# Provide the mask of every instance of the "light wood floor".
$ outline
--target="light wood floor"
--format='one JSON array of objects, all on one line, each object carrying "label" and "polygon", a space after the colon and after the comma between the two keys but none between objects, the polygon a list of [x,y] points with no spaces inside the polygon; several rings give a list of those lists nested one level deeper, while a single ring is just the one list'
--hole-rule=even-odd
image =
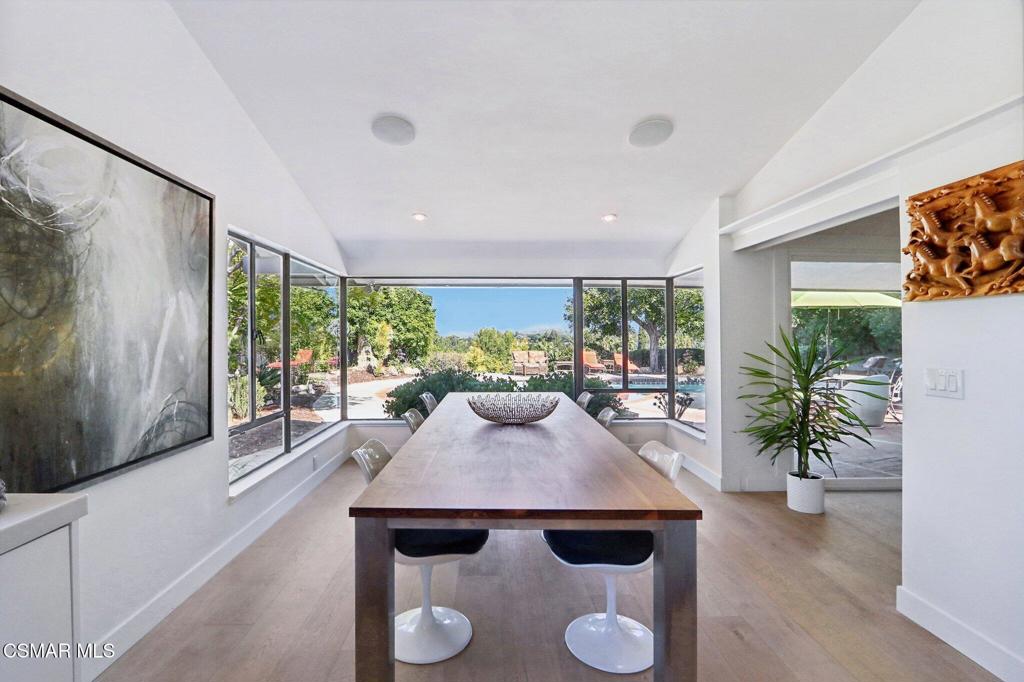
[{"label": "light wood floor", "polygon": [[[700,680],[722,682],[793,680],[816,682],[931,680],[946,682],[995,679],[957,652],[898,614],[894,602],[900,575],[900,493],[828,493],[828,514],[820,518],[787,512],[782,494],[720,494],[684,471],[678,486],[705,509],[699,525]],[[353,679],[353,526],[346,507],[364,486],[356,466],[350,461],[117,661],[101,678],[104,682],[173,681],[302,682],[345,681]],[[457,607],[472,619],[476,635],[466,651],[452,660],[431,666],[398,665],[398,680],[472,682],[573,682],[589,680],[650,680],[650,673],[621,677],[593,671],[572,658],[561,641],[564,628],[576,615],[603,609],[603,586],[598,577],[563,567],[551,557],[536,532],[492,531],[490,542],[478,556],[435,570],[435,603]],[[621,579],[620,612],[651,624],[650,573]],[[416,568],[397,567],[396,607],[400,611],[418,605],[419,586]]]}]

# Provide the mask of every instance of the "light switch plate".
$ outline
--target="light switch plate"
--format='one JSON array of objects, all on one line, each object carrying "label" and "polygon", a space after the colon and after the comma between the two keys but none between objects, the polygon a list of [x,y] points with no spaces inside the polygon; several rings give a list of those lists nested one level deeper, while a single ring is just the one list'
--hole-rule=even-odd
[{"label": "light switch plate", "polygon": [[964,399],[964,373],[963,369],[941,368],[925,368],[925,379],[926,395],[954,399]]}]

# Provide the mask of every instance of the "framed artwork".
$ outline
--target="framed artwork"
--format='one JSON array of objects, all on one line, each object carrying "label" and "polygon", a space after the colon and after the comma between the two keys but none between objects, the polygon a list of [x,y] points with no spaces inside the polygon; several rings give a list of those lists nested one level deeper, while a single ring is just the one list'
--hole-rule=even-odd
[{"label": "framed artwork", "polygon": [[910,239],[902,251],[913,259],[913,269],[905,278],[904,289],[906,301],[948,299],[1024,292],[1024,160],[1013,163],[908,197],[906,201],[911,226]]},{"label": "framed artwork", "polygon": [[0,475],[12,492],[56,491],[98,480],[211,439],[211,367],[213,196],[7,90],[0,88]]}]

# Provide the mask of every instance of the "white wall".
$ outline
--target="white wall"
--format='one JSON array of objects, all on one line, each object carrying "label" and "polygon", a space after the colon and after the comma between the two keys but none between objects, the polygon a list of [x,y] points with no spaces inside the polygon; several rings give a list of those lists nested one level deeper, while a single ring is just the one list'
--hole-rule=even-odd
[{"label": "white wall", "polygon": [[[903,309],[905,385],[903,512],[903,583],[896,596],[899,610],[1005,680],[1024,681],[1024,518],[1020,388],[1023,384],[1024,295],[950,301],[909,303]],[[989,0],[973,3],[925,0],[793,138],[737,196],[738,215],[749,216],[742,228],[752,233],[784,212],[793,235],[814,228],[816,223],[852,210],[851,197],[863,196],[868,202],[905,201],[907,196],[1024,158],[1024,64],[1023,16],[1020,0]],[[924,367],[964,368],[966,399],[959,401],[924,396]],[[772,287],[771,273],[763,272],[750,284]],[[723,487],[731,467],[727,456],[723,460]],[[903,241],[909,230],[905,214],[900,216]],[[779,210],[755,212],[782,201]],[[727,378],[732,360],[723,358]]]},{"label": "white wall", "polygon": [[778,329],[790,321],[790,274],[788,258],[775,250],[755,251],[733,251],[728,237],[719,237],[720,299],[721,425],[722,489],[728,491],[768,491],[786,489],[785,476],[793,463],[780,457],[775,467],[767,456],[755,456],[757,450],[750,437],[741,431],[749,424],[750,411],[739,397],[745,393],[744,386],[748,379],[741,375],[739,368],[751,363],[745,353],[765,354],[765,341],[779,344]]},{"label": "white wall", "polygon": [[1021,0],[924,0],[751,180],[736,194],[736,217],[743,217],[954,124],[1021,93]]},{"label": "white wall", "polygon": [[[903,309],[905,380],[904,387],[903,582],[899,594],[900,610],[1007,680],[1024,681],[1024,441],[1021,431],[1024,333],[1024,295],[906,304]],[[997,121],[939,141],[900,161],[901,198],[1024,158],[1024,106]],[[965,399],[961,401],[924,396],[925,367],[959,368],[965,370]],[[905,242],[910,229],[905,214],[901,225]]]},{"label": "white wall", "polygon": [[[222,244],[229,224],[256,233],[341,271],[343,263],[334,239],[169,7],[161,2],[0,2],[0,83],[81,126],[216,194],[217,246]],[[225,305],[222,248],[215,251],[214,402],[214,441],[88,488],[90,512],[81,522],[82,630],[87,641],[112,641],[120,654],[337,465],[344,435],[338,433],[232,503],[228,502],[225,397]],[[96,675],[107,661],[86,661],[86,676]]]},{"label": "white wall", "polygon": [[666,264],[667,274],[674,276],[698,267],[703,269],[705,309],[705,375],[706,431],[704,444],[692,438],[682,437],[679,442],[687,455],[694,458],[716,478],[720,487],[721,469],[721,376],[719,284],[718,248],[719,202],[715,201],[690,230],[668,258]]},{"label": "white wall", "polygon": [[[693,445],[687,451],[702,467],[719,478],[721,490],[784,490],[786,464],[773,468],[768,459],[754,457],[756,450],[748,437],[740,432],[747,422],[748,410],[740,399],[744,380],[737,369],[747,361],[744,352],[763,352],[765,340],[775,340],[778,321],[788,319],[788,261],[778,259],[772,251],[734,252],[729,237],[720,237],[717,230],[732,218],[732,201],[724,197],[715,201],[685,236],[668,260],[668,272],[673,275],[699,265],[704,268],[706,396],[707,411],[706,442],[703,447]],[[786,288],[785,308],[780,308],[776,301],[775,290]]]}]

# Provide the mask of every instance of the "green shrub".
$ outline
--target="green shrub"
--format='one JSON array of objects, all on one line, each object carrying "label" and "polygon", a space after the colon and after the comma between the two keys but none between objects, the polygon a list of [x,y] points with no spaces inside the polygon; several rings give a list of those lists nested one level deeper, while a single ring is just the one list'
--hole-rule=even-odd
[{"label": "green shrub", "polygon": [[[573,388],[573,374],[568,372],[551,372],[547,374],[530,376],[520,390],[534,392],[561,392],[572,398]],[[621,399],[614,393],[594,393],[586,408],[587,412],[595,417],[605,407],[612,407],[618,414],[622,414],[623,408]],[[584,380],[584,389],[607,388],[610,384],[598,378],[589,377]]]},{"label": "green shrub", "polygon": [[[436,372],[425,373],[416,379],[401,385],[392,390],[384,407],[389,416],[396,418],[409,409],[416,408],[422,412],[424,407],[420,399],[420,394],[430,391],[439,402],[450,392],[512,392],[516,391],[543,392],[561,392],[571,397],[573,389],[573,374],[566,372],[554,372],[543,375],[532,376],[521,386],[511,379],[489,376],[453,369],[447,369]],[[622,402],[616,393],[596,393],[588,405],[587,412],[595,417],[604,407],[611,407],[621,414],[623,410]],[[585,388],[607,388],[608,383],[596,378],[586,378]]]},{"label": "green shrub", "polygon": [[419,369],[431,372],[438,372],[450,369],[454,370],[465,371],[469,369],[464,353],[449,351],[433,351]]},{"label": "green shrub", "polygon": [[482,349],[477,346],[472,345],[464,356],[465,362],[470,370],[480,372],[488,370],[488,358]]},{"label": "green shrub", "polygon": [[228,381],[228,402],[232,417],[236,419],[248,419],[249,405],[248,375],[241,376],[229,376]]},{"label": "green shrub", "polygon": [[[247,374],[229,376],[228,380],[229,406],[233,417],[240,420],[246,420],[249,416],[249,378]],[[262,383],[257,383],[256,390],[256,404],[258,408],[264,405],[268,392]]]},{"label": "green shrub", "polygon": [[488,377],[454,369],[447,369],[436,372],[427,373],[392,390],[384,406],[385,412],[394,419],[401,416],[405,411],[414,408],[424,411],[424,406],[420,399],[422,393],[430,391],[439,402],[450,392],[512,392],[516,390],[516,383],[509,379]]}]

